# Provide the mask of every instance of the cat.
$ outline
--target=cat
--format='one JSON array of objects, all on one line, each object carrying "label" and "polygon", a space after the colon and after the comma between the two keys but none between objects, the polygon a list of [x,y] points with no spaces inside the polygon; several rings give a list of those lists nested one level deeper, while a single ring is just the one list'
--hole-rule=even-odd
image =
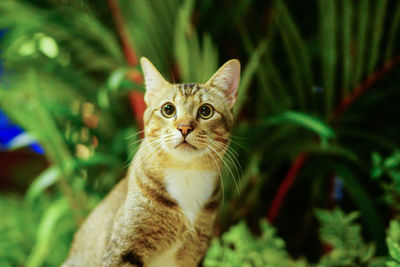
[{"label": "cat", "polygon": [[146,90],[144,99],[147,106],[144,115],[144,137],[128,171],[127,177],[120,181],[103,201],[92,212],[75,235],[71,249],[63,267],[101,267],[125,266],[148,267],[196,267],[204,257],[213,234],[215,220],[221,199],[220,170],[221,158],[228,148],[233,122],[232,109],[236,101],[240,75],[240,62],[235,59],[228,61],[204,84],[191,83],[179,84],[172,84],[166,81],[148,59],[142,57],[141,62]]}]

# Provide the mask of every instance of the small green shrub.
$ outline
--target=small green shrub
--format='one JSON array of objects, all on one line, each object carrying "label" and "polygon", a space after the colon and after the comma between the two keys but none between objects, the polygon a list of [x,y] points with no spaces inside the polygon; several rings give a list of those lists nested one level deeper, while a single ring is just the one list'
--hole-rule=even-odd
[{"label": "small green shrub", "polygon": [[383,198],[384,202],[390,207],[396,211],[396,215],[400,210],[400,150],[395,150],[389,157],[384,158],[378,153],[372,153],[372,164],[371,177],[380,181],[385,193],[384,192]]},{"label": "small green shrub", "polygon": [[[320,238],[322,242],[332,249],[328,252],[320,257],[320,261],[315,264],[310,263],[303,259],[293,259],[285,249],[285,242],[276,235],[276,229],[263,220],[259,223],[262,233],[260,237],[254,237],[250,232],[246,225],[243,221],[234,226],[219,239],[213,240],[212,244],[205,259],[204,264],[207,267],[221,266],[228,267],[295,267],[312,266],[319,267],[358,266],[379,267],[385,265],[385,257],[381,257],[375,256],[375,247],[373,243],[368,244],[363,239],[361,233],[361,226],[354,221],[359,217],[359,212],[354,212],[346,214],[338,208],[332,211],[320,210],[316,212],[317,217],[320,222]],[[392,259],[386,262],[388,267],[400,266],[400,226],[398,222],[392,220],[387,236],[387,243]]]},{"label": "small green shrub", "polygon": [[69,248],[76,226],[73,216],[63,198],[55,201],[51,196],[43,196],[33,203],[22,198],[11,195],[0,195],[0,214],[2,214],[2,222],[0,225],[0,234],[1,238],[0,247],[0,266],[4,267],[31,266],[59,266],[68,253]]}]

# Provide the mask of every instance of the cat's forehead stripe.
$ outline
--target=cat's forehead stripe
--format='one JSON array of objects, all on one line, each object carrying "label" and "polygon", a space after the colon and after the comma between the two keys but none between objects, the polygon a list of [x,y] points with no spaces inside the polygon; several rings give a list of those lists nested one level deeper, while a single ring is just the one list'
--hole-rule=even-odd
[{"label": "cat's forehead stripe", "polygon": [[198,84],[194,83],[184,83],[182,84],[177,84],[177,87],[179,91],[183,96],[187,96],[195,94],[199,89],[201,87]]}]

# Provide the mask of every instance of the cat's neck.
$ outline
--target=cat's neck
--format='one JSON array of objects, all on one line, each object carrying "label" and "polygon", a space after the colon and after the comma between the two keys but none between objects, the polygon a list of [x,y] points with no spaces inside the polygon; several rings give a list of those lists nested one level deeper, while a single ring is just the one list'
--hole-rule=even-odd
[{"label": "cat's neck", "polygon": [[152,150],[149,150],[147,145],[144,141],[139,149],[132,165],[131,170],[137,174],[131,176],[140,179],[147,179],[151,177],[152,180],[156,179],[168,194],[170,198],[174,199],[181,208],[190,224],[192,226],[198,216],[199,212],[212,195],[219,183],[220,174],[218,162],[206,157],[190,162],[180,160],[175,158],[169,153],[162,151],[150,154]]}]

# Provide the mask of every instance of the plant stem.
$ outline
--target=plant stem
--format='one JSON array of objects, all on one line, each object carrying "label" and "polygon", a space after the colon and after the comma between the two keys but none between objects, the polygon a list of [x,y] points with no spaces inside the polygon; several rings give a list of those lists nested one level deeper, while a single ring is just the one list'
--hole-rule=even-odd
[{"label": "plant stem", "polygon": [[276,218],[283,203],[285,197],[289,189],[292,185],[300,169],[301,168],[308,157],[308,153],[307,152],[303,152],[296,157],[289,170],[282,182],[273,200],[270,208],[268,212],[267,218],[271,223],[274,222],[275,218]]},{"label": "plant stem", "polygon": [[108,4],[118,33],[119,37],[120,38],[127,63],[131,66],[136,66],[138,63],[137,57],[132,44],[128,30],[120,10],[117,0],[108,0]]},{"label": "plant stem", "polygon": [[[374,85],[377,81],[393,69],[396,65],[400,64],[400,54],[395,57],[384,64],[383,67],[368,76],[366,80],[355,88],[349,96],[342,99],[342,101],[337,105],[335,109],[331,114],[330,118],[333,119],[339,116],[368,89]],[[301,168],[305,163],[309,155],[307,152],[302,152],[296,157],[291,166],[288,172],[281,183],[269,209],[267,214],[267,218],[272,224],[279,213],[283,203],[288,191],[294,182]]]},{"label": "plant stem", "polygon": [[390,71],[397,65],[400,63],[400,54],[395,57],[384,64],[382,68],[368,76],[366,80],[355,88],[349,96],[342,99],[341,103],[335,109],[331,116],[332,119],[338,117],[359,97],[368,89],[378,81],[381,78]]},{"label": "plant stem", "polygon": [[[112,14],[118,34],[122,44],[122,46],[127,64],[134,67],[137,67],[138,61],[127,27],[120,10],[117,0],[108,0],[108,4]],[[146,107],[144,100],[143,93],[134,91],[129,94],[129,99],[131,107],[140,130],[144,130],[143,117],[144,111]],[[143,77],[141,73],[134,69],[126,76],[135,83],[139,84],[143,84]],[[142,132],[141,134],[142,138],[144,135]]]}]

